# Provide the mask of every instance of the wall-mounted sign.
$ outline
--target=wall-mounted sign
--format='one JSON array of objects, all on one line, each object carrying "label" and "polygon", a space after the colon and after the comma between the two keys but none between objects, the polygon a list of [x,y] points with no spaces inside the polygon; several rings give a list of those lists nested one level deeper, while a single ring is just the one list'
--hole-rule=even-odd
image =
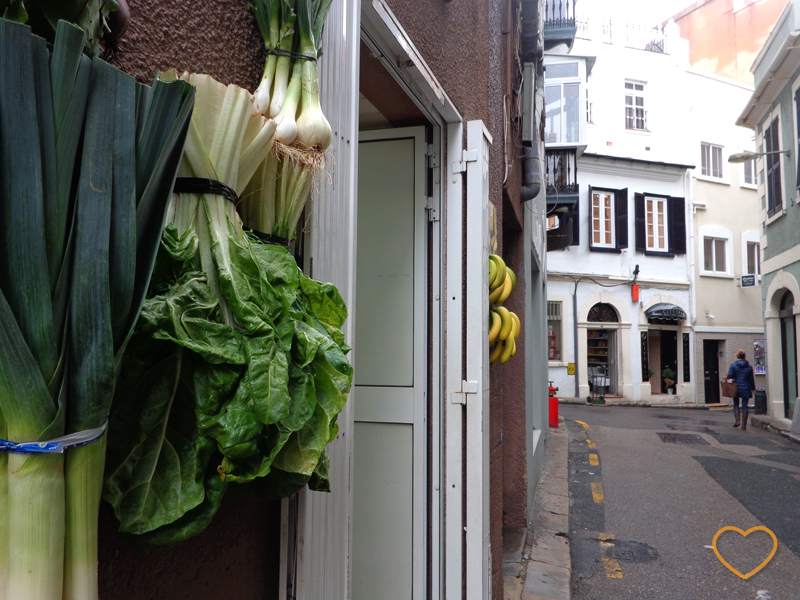
[{"label": "wall-mounted sign", "polygon": [[741,287],[755,287],[755,281],[756,275],[742,275],[741,278]]},{"label": "wall-mounted sign", "polygon": [[575,373],[575,364],[573,363],[568,363],[568,375],[574,375]]}]

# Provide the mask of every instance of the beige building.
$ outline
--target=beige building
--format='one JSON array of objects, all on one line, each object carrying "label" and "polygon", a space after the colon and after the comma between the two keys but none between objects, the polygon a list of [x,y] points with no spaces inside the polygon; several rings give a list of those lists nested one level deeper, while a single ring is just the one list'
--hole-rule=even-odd
[{"label": "beige building", "polygon": [[[752,131],[732,125],[752,92],[753,87],[730,79],[690,70],[689,78],[692,100],[690,112],[696,156],[692,177],[693,199],[693,236],[692,240],[695,314],[694,332],[696,402],[709,404],[722,401],[719,381],[724,377],[738,349],[743,349],[756,371],[756,388],[766,388],[763,363],[764,335],[761,301],[759,201],[754,161],[733,165],[727,161],[731,154],[756,149]],[[710,98],[726,100],[710,102]]]}]

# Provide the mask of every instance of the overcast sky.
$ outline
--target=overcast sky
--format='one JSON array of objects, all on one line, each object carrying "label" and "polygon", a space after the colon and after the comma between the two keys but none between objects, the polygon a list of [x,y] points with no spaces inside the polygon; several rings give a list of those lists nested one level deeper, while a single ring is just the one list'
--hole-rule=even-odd
[{"label": "overcast sky", "polygon": [[577,0],[576,7],[576,17],[580,19],[598,16],[616,21],[641,23],[649,25],[655,25],[667,19],[686,7],[694,3],[694,0]]}]

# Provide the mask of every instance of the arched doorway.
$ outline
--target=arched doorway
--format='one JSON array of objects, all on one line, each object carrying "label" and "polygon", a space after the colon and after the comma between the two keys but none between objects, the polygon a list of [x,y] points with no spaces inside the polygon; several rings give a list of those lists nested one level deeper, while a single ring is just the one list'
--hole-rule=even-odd
[{"label": "arched doorway", "polygon": [[794,297],[791,291],[786,291],[781,298],[779,315],[781,331],[781,347],[783,374],[783,394],[785,415],[788,419],[793,417],[794,402],[798,395],[796,339],[796,322],[794,312]]},{"label": "arched doorway", "polygon": [[[594,386],[596,382],[606,387],[606,395],[618,395],[617,334],[617,327],[606,325],[595,328],[587,328],[587,367],[590,386]],[[589,311],[587,318],[588,323],[618,324],[620,320],[619,315],[614,307],[607,303],[596,303]]]}]

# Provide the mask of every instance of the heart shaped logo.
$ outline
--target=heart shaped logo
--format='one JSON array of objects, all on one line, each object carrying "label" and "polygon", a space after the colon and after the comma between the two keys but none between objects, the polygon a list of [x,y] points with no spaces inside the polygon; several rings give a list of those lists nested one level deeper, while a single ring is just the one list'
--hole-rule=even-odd
[{"label": "heart shaped logo", "polygon": [[[712,544],[713,549],[717,557],[722,564],[742,579],[748,579],[765,567],[769,563],[776,553],[778,546],[778,541],[774,533],[769,529],[763,526],[759,526],[753,527],[745,532],[737,527],[727,526],[721,529],[715,534]],[[773,547],[771,552],[767,558],[756,568],[747,574],[743,574],[732,566],[722,557],[717,548],[717,541],[720,535],[727,531],[734,531],[745,537],[755,531],[764,531],[769,534],[773,541]]]}]

